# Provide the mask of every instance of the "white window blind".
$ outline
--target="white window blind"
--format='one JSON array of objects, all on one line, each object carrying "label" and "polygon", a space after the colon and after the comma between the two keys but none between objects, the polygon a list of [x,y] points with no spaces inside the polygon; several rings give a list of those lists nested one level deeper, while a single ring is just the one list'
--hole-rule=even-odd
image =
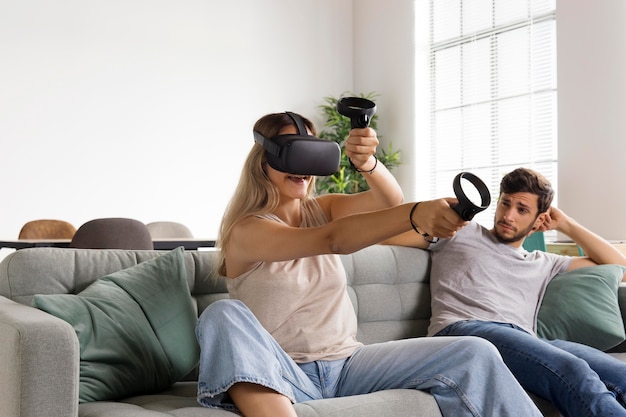
[{"label": "white window blind", "polygon": [[492,227],[500,180],[504,174],[520,166],[535,169],[547,177],[557,189],[557,109],[555,0],[430,0],[431,72],[431,165],[433,172],[430,191],[433,198],[451,195],[453,177],[460,172],[468,171],[480,177],[488,186],[492,195],[492,203],[489,209],[476,216],[475,220],[487,227]]}]

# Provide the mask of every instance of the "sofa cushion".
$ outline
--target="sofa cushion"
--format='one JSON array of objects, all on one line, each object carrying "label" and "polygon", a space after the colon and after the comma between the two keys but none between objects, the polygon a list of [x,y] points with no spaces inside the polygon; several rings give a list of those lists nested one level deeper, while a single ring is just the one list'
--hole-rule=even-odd
[{"label": "sofa cushion", "polygon": [[617,291],[626,269],[618,265],[598,265],[578,269],[559,274],[549,283],[538,314],[537,327],[538,336],[548,339],[560,339],[582,343],[603,350],[610,349],[625,340],[624,325],[618,302]]},{"label": "sofa cushion", "polygon": [[159,391],[169,386],[191,371],[198,364],[199,350],[195,337],[196,315],[186,279],[183,248],[178,249],[100,278],[78,294],[35,295],[33,302],[35,306],[70,323],[77,334],[80,346],[80,373],[79,402],[85,402],[115,399]]}]

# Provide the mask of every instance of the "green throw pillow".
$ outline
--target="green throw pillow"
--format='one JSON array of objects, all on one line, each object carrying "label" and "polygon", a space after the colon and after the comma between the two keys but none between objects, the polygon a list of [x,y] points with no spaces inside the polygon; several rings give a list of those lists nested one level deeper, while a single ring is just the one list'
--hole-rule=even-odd
[{"label": "green throw pillow", "polygon": [[183,247],[117,272],[100,278],[78,294],[34,295],[33,305],[68,322],[74,327],[80,344],[80,369],[79,402],[119,399],[129,396],[153,392],[164,389],[190,372],[198,364],[199,350],[195,336],[196,315],[186,280]]},{"label": "green throw pillow", "polygon": [[548,339],[560,339],[582,343],[605,351],[624,341],[626,337],[617,295],[618,288],[626,269],[619,265],[598,265],[578,269],[559,274],[549,283],[538,314],[537,327],[538,336]]}]

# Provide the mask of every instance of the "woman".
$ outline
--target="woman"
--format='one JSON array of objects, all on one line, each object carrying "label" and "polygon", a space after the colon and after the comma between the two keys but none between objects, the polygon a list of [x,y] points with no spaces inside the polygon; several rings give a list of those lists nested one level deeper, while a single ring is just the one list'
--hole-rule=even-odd
[{"label": "woman", "polygon": [[[218,301],[207,308],[200,317],[197,333],[202,352],[200,366],[198,401],[205,406],[238,409],[245,416],[297,416],[291,403],[323,398],[352,395],[393,388],[410,388],[427,390],[433,394],[445,416],[541,416],[539,412],[509,372],[492,345],[476,338],[412,339],[364,346],[356,340],[356,316],[346,290],[345,272],[337,254],[350,253],[412,229],[431,236],[450,237],[465,224],[450,207],[454,199],[443,199],[415,204],[402,204],[402,191],[392,175],[374,156],[379,141],[371,128],[352,129],[345,145],[345,151],[355,168],[365,176],[370,190],[353,195],[331,194],[313,197],[315,177],[287,174],[271,167],[261,146],[255,143],[246,161],[239,184],[222,221],[219,243],[221,258],[218,272],[226,277],[231,300]],[[287,112],[265,115],[254,125],[254,131],[266,138],[298,133],[292,117]],[[316,135],[316,129],[309,120],[302,118],[310,135]]]}]

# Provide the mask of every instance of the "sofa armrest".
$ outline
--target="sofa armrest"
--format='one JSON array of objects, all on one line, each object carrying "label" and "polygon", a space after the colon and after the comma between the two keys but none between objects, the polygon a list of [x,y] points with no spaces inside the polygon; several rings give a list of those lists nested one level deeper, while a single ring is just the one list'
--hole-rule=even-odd
[{"label": "sofa armrest", "polygon": [[78,412],[78,391],[80,355],[78,339],[73,329],[68,323],[40,310],[15,302],[0,295],[0,393],[0,408],[2,415],[26,417],[55,416],[76,416]]}]

